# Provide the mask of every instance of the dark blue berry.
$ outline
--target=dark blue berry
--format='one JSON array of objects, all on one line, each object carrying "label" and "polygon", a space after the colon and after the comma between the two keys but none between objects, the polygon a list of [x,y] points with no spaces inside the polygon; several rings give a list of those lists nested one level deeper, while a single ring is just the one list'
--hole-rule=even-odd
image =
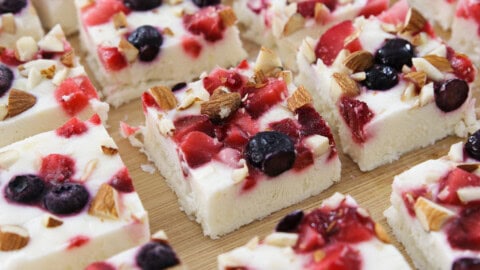
[{"label": "dark blue berry", "polygon": [[177,91],[182,89],[186,87],[188,85],[184,82],[179,82],[181,83],[178,83],[172,87],[172,91]]},{"label": "dark blue berry", "polygon": [[162,0],[123,0],[124,3],[127,8],[138,11],[145,11],[150,10],[159,6],[162,4]]},{"label": "dark blue berry", "polygon": [[151,242],[144,245],[140,250],[136,257],[136,262],[139,267],[143,270],[156,270],[163,269],[174,266],[179,264],[180,262],[175,253],[169,245],[163,243],[157,242]]},{"label": "dark blue berry", "polygon": [[480,160],[480,130],[477,130],[477,131],[470,136],[469,136],[465,145],[465,149],[468,155],[473,158],[479,160]]},{"label": "dark blue berry", "polygon": [[216,5],[220,4],[221,0],[193,0],[194,4],[195,4],[199,7],[203,7]]},{"label": "dark blue berry", "polygon": [[0,97],[2,97],[11,87],[13,79],[14,79],[14,75],[10,68],[2,64],[0,64]]},{"label": "dark blue berry", "polygon": [[458,109],[466,100],[468,98],[469,88],[468,84],[464,80],[458,79],[451,79],[446,81],[440,82],[435,82],[434,87],[435,101],[438,108],[445,112],[449,112]]},{"label": "dark blue berry", "polygon": [[277,225],[275,230],[278,232],[296,232],[298,227],[300,224],[304,216],[304,212],[300,210],[297,210],[293,212],[284,217]]},{"label": "dark blue berry", "polygon": [[387,40],[383,46],[379,49],[377,51],[375,55],[375,63],[390,66],[394,68],[399,72],[405,64],[410,67],[412,66],[412,59],[414,56],[414,48],[412,44],[406,40],[399,38]]},{"label": "dark blue berry", "polygon": [[457,259],[452,266],[452,270],[480,270],[480,259],[476,258],[459,258],[461,259]]},{"label": "dark blue berry", "polygon": [[27,1],[25,0],[0,0],[0,14],[11,13],[16,13],[23,9],[27,4]]},{"label": "dark blue berry", "polygon": [[13,177],[9,182],[5,190],[5,194],[8,199],[15,202],[29,204],[34,203],[40,200],[42,195],[45,188],[45,182],[38,176],[28,174],[30,175],[21,175]]},{"label": "dark blue berry", "polygon": [[46,209],[52,213],[57,214],[71,214],[76,213],[83,209],[89,200],[89,193],[83,185],[75,183],[65,182],[58,184],[54,185],[47,193],[44,198],[44,205]]},{"label": "dark blue berry", "polygon": [[149,62],[156,58],[160,50],[160,48],[163,42],[163,38],[162,35],[156,28],[149,25],[145,25],[139,27],[132,32],[128,37],[128,41],[133,45],[139,50],[139,60]]},{"label": "dark blue berry", "polygon": [[389,66],[382,65],[376,64],[370,68],[365,71],[366,75],[366,79],[361,83],[369,89],[374,90],[387,90],[395,86],[398,82],[398,76],[396,70]]},{"label": "dark blue berry", "polygon": [[285,134],[275,131],[267,131],[258,133],[250,139],[246,147],[245,154],[248,161],[251,165],[260,169],[266,174],[270,176],[276,176],[289,169],[293,166],[295,159],[295,150],[293,141]]}]

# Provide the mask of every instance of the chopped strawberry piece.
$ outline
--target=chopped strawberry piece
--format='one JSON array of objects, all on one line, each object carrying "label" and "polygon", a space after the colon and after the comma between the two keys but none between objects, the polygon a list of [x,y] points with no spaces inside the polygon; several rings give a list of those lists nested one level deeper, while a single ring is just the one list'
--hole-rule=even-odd
[{"label": "chopped strawberry piece", "polygon": [[243,149],[248,142],[249,136],[243,132],[240,128],[236,126],[231,126],[226,132],[224,140],[222,142],[226,145],[233,148],[238,149]]},{"label": "chopped strawberry piece", "polygon": [[186,53],[188,55],[195,59],[196,57],[197,59],[202,50],[202,46],[200,42],[195,38],[194,37],[186,36],[187,37],[183,37],[181,42],[182,46],[182,47]]},{"label": "chopped strawberry piece", "polygon": [[360,13],[359,12],[359,16],[363,16],[367,18],[370,16],[375,16],[381,13],[387,9],[389,5],[389,0],[368,0],[366,4],[362,9]]},{"label": "chopped strawberry piece", "polygon": [[455,205],[463,205],[459,198],[457,194],[457,190],[465,187],[474,186],[480,186],[480,177],[475,174],[468,172],[458,168],[456,168],[448,173],[448,175],[441,180],[439,188],[441,196],[437,196],[438,200],[443,203]]},{"label": "chopped strawberry piece", "polygon": [[297,142],[297,141],[300,136],[300,131],[301,125],[300,127],[299,123],[292,119],[288,118],[277,122],[270,123],[269,126],[272,130],[277,131],[283,133],[287,135],[295,142]]},{"label": "chopped strawberry piece", "polygon": [[323,247],[326,243],[324,238],[314,229],[309,226],[305,226],[301,228],[299,233],[299,237],[295,246],[294,249],[301,252],[308,252]]},{"label": "chopped strawberry piece", "polygon": [[476,1],[459,1],[458,4],[456,14],[459,18],[460,17],[467,19],[473,18],[477,23],[478,24],[480,24],[480,2]]},{"label": "chopped strawberry piece", "polygon": [[239,127],[246,135],[250,137],[254,135],[259,132],[259,128],[257,122],[247,113],[241,110],[239,110],[231,117],[230,121],[230,125],[233,125]]},{"label": "chopped strawberry piece", "polygon": [[230,91],[237,92],[243,87],[244,87],[247,81],[246,77],[233,70],[226,70],[221,68],[217,68],[211,72],[208,76],[203,79],[203,84],[205,88],[211,95],[218,87],[223,86],[227,87]]},{"label": "chopped strawberry piece", "polygon": [[184,155],[184,157],[188,165],[193,168],[196,168],[202,165],[211,161],[213,157],[219,153],[222,148],[222,144],[206,134],[202,132],[197,131],[193,131],[186,135],[181,144],[180,143],[180,147]]},{"label": "chopped strawberry piece", "polygon": [[258,88],[253,87],[246,89],[247,93],[247,98],[245,102],[245,109],[251,114],[253,118],[257,118],[267,111],[272,107],[278,103],[282,101],[287,94],[287,87],[285,81],[273,78],[269,78],[264,87]]},{"label": "chopped strawberry piece", "polygon": [[134,188],[132,180],[126,167],[120,169],[112,178],[109,182],[109,184],[117,190],[121,192],[129,193],[134,191]]},{"label": "chopped strawberry piece", "polygon": [[113,266],[105,262],[96,262],[91,264],[84,270],[115,270],[117,269]]},{"label": "chopped strawberry piece", "polygon": [[402,1],[398,1],[388,9],[381,13],[378,17],[383,22],[392,24],[397,25],[403,23],[404,23],[406,15],[409,9],[409,6],[406,0],[400,0]]},{"label": "chopped strawberry piece", "polygon": [[24,62],[19,61],[16,57],[15,55],[15,51],[12,49],[5,48],[2,52],[0,56],[0,60],[5,64],[11,66],[17,66],[22,64]]},{"label": "chopped strawberry piece", "polygon": [[100,125],[101,123],[101,119],[99,115],[98,114],[94,114],[88,121],[95,125]]},{"label": "chopped strawberry piece", "polygon": [[101,62],[105,68],[109,71],[118,71],[124,68],[128,65],[126,58],[121,54],[117,47],[106,47],[100,46],[97,50],[98,56]]},{"label": "chopped strawberry piece", "polygon": [[135,127],[131,126],[126,123],[122,121],[120,121],[120,132],[123,138],[126,138],[132,135],[139,130],[139,127]]},{"label": "chopped strawberry piece", "polygon": [[448,47],[447,52],[447,59],[449,60],[453,70],[454,74],[459,78],[468,82],[469,83],[473,82],[475,79],[476,73],[476,69],[469,58],[465,55],[456,53],[452,48]]},{"label": "chopped strawberry piece", "polygon": [[414,205],[418,197],[423,196],[427,193],[426,189],[425,188],[421,188],[419,189],[411,190],[402,194],[401,196],[404,203],[410,216],[414,217],[416,216],[414,208]]},{"label": "chopped strawberry piece", "polygon": [[462,210],[459,217],[448,223],[446,227],[448,238],[450,245],[454,248],[465,250],[471,250],[480,251],[480,207],[475,207],[473,208],[469,208]]},{"label": "chopped strawberry piece", "polygon": [[315,16],[315,6],[317,3],[321,3],[325,5],[331,12],[335,9],[337,2],[336,0],[303,0],[305,1],[298,2],[297,5],[297,12],[301,14],[303,17],[307,18],[311,18]]},{"label": "chopped strawberry piece", "polygon": [[343,119],[352,132],[352,138],[356,143],[361,144],[365,142],[368,138],[368,134],[365,133],[364,128],[367,123],[374,117],[374,113],[371,111],[366,103],[349,97],[342,97],[340,101],[339,107],[340,113]]},{"label": "chopped strawberry piece", "polygon": [[123,4],[123,1],[113,0],[98,0],[93,2],[94,4],[88,6],[81,11],[81,17],[83,21],[86,25],[91,26],[102,24],[107,22],[111,19],[114,14],[121,12],[127,14],[131,11]]},{"label": "chopped strawberry piece", "polygon": [[296,154],[295,162],[293,166],[293,168],[297,171],[303,170],[314,163],[314,159],[313,154],[310,149],[307,148],[301,145],[297,145],[295,148]]},{"label": "chopped strawberry piece", "polygon": [[141,97],[144,114],[145,112],[146,114],[147,108],[151,107],[155,108],[159,110],[160,109],[157,103],[151,94],[144,92]]},{"label": "chopped strawberry piece", "polygon": [[317,58],[321,59],[325,65],[330,66],[334,61],[340,51],[345,48],[351,52],[357,51],[361,49],[362,47],[357,37],[346,45],[345,42],[346,38],[353,34],[355,31],[352,21],[348,20],[335,25],[327,30],[320,38],[315,48],[315,53]]},{"label": "chopped strawberry piece", "polygon": [[44,157],[43,156],[40,171],[40,175],[45,181],[52,182],[61,182],[68,181],[75,173],[75,163],[73,159],[67,156],[59,154],[51,154]]},{"label": "chopped strawberry piece", "polygon": [[99,99],[95,88],[87,76],[81,75],[80,76],[68,78],[63,81],[57,88],[55,91],[55,98],[69,116],[74,116],[81,112],[84,108],[88,106],[90,99]]},{"label": "chopped strawberry piece", "polygon": [[225,27],[221,18],[219,14],[219,10],[213,6],[209,6],[204,8],[193,14],[184,15],[183,20],[186,29],[192,33],[196,35],[202,35],[208,41],[214,42],[219,40],[223,38],[223,32]]},{"label": "chopped strawberry piece", "polygon": [[68,240],[69,244],[68,242],[67,250],[72,250],[70,249],[78,248],[82,246],[91,240],[90,239],[88,236],[79,235],[79,236],[74,237]]},{"label": "chopped strawberry piece", "polygon": [[249,64],[247,60],[245,59],[241,61],[237,66],[238,69],[243,69],[245,70],[249,68]]},{"label": "chopped strawberry piece", "polygon": [[249,0],[247,3],[247,7],[255,13],[259,15],[261,11],[268,8],[270,5],[270,0]]},{"label": "chopped strawberry piece", "polygon": [[329,138],[330,145],[335,146],[334,141],[332,133],[326,122],[314,108],[310,105],[306,105],[297,109],[295,112],[298,116],[298,121],[301,126],[301,130],[300,130],[302,137],[307,137],[315,134],[324,136]]},{"label": "chopped strawberry piece", "polygon": [[63,125],[56,130],[56,134],[63,137],[68,138],[75,135],[80,135],[87,131],[88,129],[87,125],[76,117],[75,117],[73,118],[72,118]]},{"label": "chopped strawberry piece", "polygon": [[190,116],[185,116],[174,120],[175,132],[174,130],[173,139],[177,142],[182,142],[187,135],[192,132],[197,131],[202,132],[211,137],[214,137],[215,133],[214,130],[214,126],[210,120],[207,115],[188,115]]},{"label": "chopped strawberry piece", "polygon": [[320,261],[318,263],[314,262],[311,269],[316,269],[321,270],[325,269],[332,270],[358,270],[362,269],[362,261],[360,253],[356,250],[349,246],[342,243],[339,243],[325,248],[325,254],[324,258]]}]

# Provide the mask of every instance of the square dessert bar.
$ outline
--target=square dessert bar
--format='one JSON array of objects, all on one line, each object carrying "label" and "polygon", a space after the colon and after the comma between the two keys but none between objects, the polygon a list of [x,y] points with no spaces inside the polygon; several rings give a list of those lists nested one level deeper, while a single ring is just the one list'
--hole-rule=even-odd
[{"label": "square dessert bar", "polygon": [[142,97],[147,126],[143,130],[145,152],[156,165],[178,197],[182,210],[201,224],[205,235],[216,238],[255,220],[321,192],[340,179],[340,163],[329,127],[311,105],[311,97],[306,89],[292,84],[291,72],[283,70],[281,60],[270,50],[262,49],[254,65],[244,61],[237,67],[229,70],[218,68],[198,81],[171,90],[162,86],[150,88]]},{"label": "square dessert bar", "polygon": [[275,49],[277,53],[283,61],[286,67],[293,71],[297,71],[297,66],[295,60],[295,56],[300,46],[303,39],[308,36],[316,39],[331,26],[346,19],[352,19],[358,16],[367,16],[379,14],[388,7],[389,0],[354,0],[350,1],[328,0],[302,0],[296,1],[274,0],[239,0],[234,2],[233,7],[239,19],[239,25],[246,30],[241,33],[245,38],[260,45]]},{"label": "square dessert bar", "polygon": [[147,214],[135,190],[128,172],[118,153],[118,148],[103,126],[98,115],[94,115],[90,120],[83,122],[74,117],[58,129],[33,136],[0,149],[0,230],[0,269],[81,269],[94,261],[104,259],[116,253],[148,241],[150,235]]},{"label": "square dessert bar", "polygon": [[48,29],[52,29],[55,25],[60,24],[64,30],[67,35],[73,34],[78,31],[78,24],[77,13],[75,7],[74,0],[31,0],[37,11],[43,26]]},{"label": "square dessert bar", "polygon": [[403,244],[418,269],[459,270],[464,269],[478,269],[480,265],[480,169],[480,130],[469,137],[466,143],[460,142],[452,145],[447,156],[434,160],[429,160],[419,164],[395,177],[392,187],[391,206],[384,213],[395,234]]},{"label": "square dessert bar", "polygon": [[480,21],[480,2],[476,1],[459,0],[456,9],[455,15],[453,19],[449,44],[455,49],[468,55],[473,62],[478,67],[480,67],[480,37],[479,33]]},{"label": "square dessert bar", "polygon": [[216,66],[235,66],[246,56],[241,43],[238,30],[235,26],[236,17],[231,8],[221,5],[215,5],[220,1],[200,1],[196,0],[174,1],[137,1],[99,0],[94,2],[77,0],[76,4],[79,13],[81,38],[84,49],[88,51],[90,63],[95,66],[97,79],[102,85],[107,102],[117,106],[130,100],[141,96],[143,90],[155,85],[167,85],[171,87],[178,83],[191,81],[203,72],[210,70]]},{"label": "square dessert bar", "polygon": [[135,247],[115,255],[103,261],[99,261],[91,264],[84,270],[140,270],[173,269],[183,269],[180,260],[168,241],[167,235],[163,231],[159,231],[152,236],[150,241],[140,246]]},{"label": "square dessert bar", "polygon": [[218,259],[218,269],[222,270],[235,269],[279,270],[314,269],[359,269],[372,270],[377,269],[381,270],[388,269],[404,270],[411,269],[408,264],[397,249],[389,243],[389,238],[382,226],[371,219],[367,210],[360,207],[352,197],[343,195],[336,193],[324,201],[320,207],[309,212],[295,211],[280,220],[274,232],[265,237],[263,241],[259,241],[258,237],[254,238],[246,245],[220,255]]},{"label": "square dessert bar", "polygon": [[[432,144],[437,140],[453,134],[464,136],[478,128],[472,95],[472,86],[476,73],[476,69],[465,55],[458,53],[435,36],[429,24],[416,10],[395,6],[378,17],[359,18],[342,22],[329,29],[319,40],[305,39],[297,56],[300,71],[297,82],[312,90],[317,107],[322,111],[331,125],[337,128],[343,150],[357,163],[362,171],[367,171],[397,159],[406,152]],[[402,21],[392,23],[392,18],[402,18]]]},{"label": "square dessert bar", "polygon": [[12,47],[19,38],[23,36],[30,36],[37,40],[41,38],[44,34],[40,21],[34,8],[30,0],[4,0],[0,5],[0,47]]},{"label": "square dessert bar", "polygon": [[1,49],[0,56],[0,133],[3,137],[0,141],[0,147],[25,138],[34,134],[54,129],[75,115],[82,119],[88,119],[93,113],[98,113],[103,121],[107,120],[108,104],[100,101],[96,91],[76,57],[71,46],[66,40],[60,26],[55,26],[47,35],[37,42],[31,37],[26,36],[21,38],[14,47]]}]

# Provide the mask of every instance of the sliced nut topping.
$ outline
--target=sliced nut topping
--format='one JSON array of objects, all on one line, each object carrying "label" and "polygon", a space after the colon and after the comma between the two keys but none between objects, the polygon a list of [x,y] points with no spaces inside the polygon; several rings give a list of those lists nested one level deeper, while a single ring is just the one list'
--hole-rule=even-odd
[{"label": "sliced nut topping", "polygon": [[70,69],[68,68],[63,68],[56,72],[52,80],[52,83],[57,86],[59,86],[67,77],[70,71]]},{"label": "sliced nut topping", "polygon": [[298,239],[298,234],[294,233],[289,233],[275,232],[265,237],[264,242],[266,244],[274,246],[283,247],[291,247],[295,245]]},{"label": "sliced nut topping", "polygon": [[420,92],[420,98],[419,96],[420,102],[420,106],[424,106],[434,101],[435,98],[434,93],[434,88],[433,83],[429,83],[422,88]]},{"label": "sliced nut topping", "polygon": [[155,100],[160,109],[165,110],[169,110],[174,109],[177,105],[177,101],[175,97],[170,88],[163,86],[157,86],[150,88],[148,91],[152,96]]},{"label": "sliced nut topping", "polygon": [[316,57],[314,48],[315,46],[315,41],[312,39],[308,37],[302,41],[302,44],[300,48],[300,51],[304,56],[307,59],[308,63],[313,63],[316,61],[317,57]]},{"label": "sliced nut topping", "polygon": [[422,57],[426,60],[431,64],[437,68],[439,70],[443,72],[451,72],[454,70],[453,69],[448,59],[447,58],[432,54]]},{"label": "sliced nut topping", "polygon": [[365,80],[366,78],[366,72],[356,72],[358,73],[354,73],[349,76],[355,81],[360,82]]},{"label": "sliced nut topping", "polygon": [[37,86],[41,81],[42,81],[43,77],[41,73],[37,68],[33,67],[29,70],[27,79],[28,78],[26,86],[27,90],[30,90]]},{"label": "sliced nut topping", "polygon": [[312,98],[309,92],[301,85],[295,90],[295,91],[287,100],[287,105],[289,109],[293,112],[297,109],[307,104],[311,104],[312,102]]},{"label": "sliced nut topping", "polygon": [[412,99],[417,96],[418,96],[419,92],[418,93],[417,88],[414,83],[410,82],[405,89],[402,94],[401,99],[403,101],[407,101]]},{"label": "sliced nut topping", "polygon": [[113,15],[113,22],[115,29],[125,28],[127,25],[127,21],[125,13],[121,11]]},{"label": "sliced nut topping", "polygon": [[0,168],[5,169],[7,169],[19,160],[20,154],[17,150],[12,149],[10,150],[5,150],[7,151],[0,152]]},{"label": "sliced nut topping", "polygon": [[262,70],[257,70],[259,71],[255,71],[253,76],[252,77],[252,78],[254,82],[257,87],[263,87],[264,85],[267,80],[267,78]]},{"label": "sliced nut topping", "polygon": [[164,35],[170,36],[174,36],[174,32],[168,27],[163,28],[163,31],[162,31]]},{"label": "sliced nut topping", "polygon": [[56,67],[55,65],[51,65],[51,66],[45,69],[42,69],[40,72],[41,75],[48,79],[52,79],[54,76],[55,75]]},{"label": "sliced nut topping", "polygon": [[82,175],[80,179],[81,182],[85,182],[91,175],[96,168],[98,163],[98,159],[93,159],[89,161],[88,162],[85,167]]},{"label": "sliced nut topping", "polygon": [[420,89],[426,84],[427,78],[427,74],[423,71],[416,71],[405,74],[404,78],[408,80],[415,84],[416,87]]},{"label": "sliced nut topping", "polygon": [[28,36],[23,36],[25,37],[22,37],[16,41],[15,51],[15,55],[18,60],[23,61],[27,61],[33,59],[33,58],[38,51],[37,43],[36,42],[32,37]]},{"label": "sliced nut topping", "polygon": [[269,76],[278,73],[278,72],[283,70],[283,66],[282,63],[280,59],[273,51],[268,49],[264,47],[262,47],[257,57],[254,68],[255,71],[261,71],[267,76]]},{"label": "sliced nut topping", "polygon": [[389,236],[386,232],[386,231],[382,225],[378,223],[375,223],[375,227],[374,228],[377,238],[381,240],[382,242],[386,243],[390,243],[391,241],[390,237]]},{"label": "sliced nut topping", "polygon": [[186,94],[181,101],[181,102],[178,107],[179,110],[182,110],[187,109],[195,103],[195,102],[206,101],[210,98],[210,94],[205,90],[196,88],[197,89],[191,89],[191,88],[186,90]]},{"label": "sliced nut topping", "polygon": [[64,45],[63,40],[58,38],[52,34],[47,34],[46,36],[41,39],[38,43],[38,47],[42,50],[50,52],[63,52],[64,50]]},{"label": "sliced nut topping", "polygon": [[49,215],[47,215],[44,217],[43,224],[46,228],[53,228],[61,226],[63,223],[63,221],[56,217]]},{"label": "sliced nut topping", "polygon": [[112,156],[117,154],[118,153],[118,149],[116,148],[111,147],[103,145],[102,144],[101,148],[104,154],[107,155]]},{"label": "sliced nut topping", "polygon": [[219,15],[222,21],[224,26],[227,27],[233,26],[237,20],[236,14],[234,12],[232,8],[228,7],[223,9],[219,12]]},{"label": "sliced nut topping", "polygon": [[209,116],[210,119],[214,120],[218,120],[226,118],[233,113],[240,107],[241,103],[241,98],[240,94],[236,92],[230,93],[226,92],[220,88],[215,90],[210,98],[210,100],[201,104],[201,114],[205,114]]},{"label": "sliced nut topping", "polygon": [[459,198],[462,203],[466,204],[470,202],[476,201],[480,201],[480,187],[476,186],[470,186],[472,187],[467,187],[461,188],[457,190],[457,194]]},{"label": "sliced nut topping", "polygon": [[293,75],[291,71],[289,70],[284,70],[286,71],[282,71],[277,74],[278,76],[278,77],[282,78],[284,82],[288,85],[293,82]]},{"label": "sliced nut topping", "polygon": [[426,73],[427,77],[433,80],[434,81],[440,81],[444,79],[444,74],[428,61],[426,59],[422,58],[412,58],[412,62],[415,67],[417,71],[422,71]]},{"label": "sliced nut topping", "polygon": [[30,239],[28,231],[24,228],[16,225],[0,225],[0,251],[12,251],[21,249],[27,245]]},{"label": "sliced nut topping", "polygon": [[36,104],[36,97],[26,92],[20,90],[14,89],[13,88],[10,92],[8,99],[8,117],[13,117],[28,110]]},{"label": "sliced nut topping", "polygon": [[283,30],[283,34],[284,36],[288,36],[301,29],[304,28],[305,23],[305,19],[301,14],[297,13],[295,13],[290,17],[285,25]]},{"label": "sliced nut topping", "polygon": [[122,38],[119,43],[119,50],[126,58],[128,62],[132,62],[136,60],[139,53],[138,49],[129,42],[124,38]]},{"label": "sliced nut topping", "polygon": [[169,0],[169,4],[174,5],[179,4],[183,2],[183,0]]},{"label": "sliced nut topping", "polygon": [[60,60],[62,64],[66,66],[66,67],[70,67],[70,68],[74,66],[75,54],[73,49],[67,52],[62,55]]},{"label": "sliced nut topping", "polygon": [[161,134],[165,136],[169,136],[172,135],[175,128],[174,124],[172,120],[166,117],[165,117],[161,114],[159,114],[159,118],[158,127]]},{"label": "sliced nut topping", "polygon": [[360,50],[352,53],[345,58],[344,62],[343,62],[345,66],[355,72],[363,71],[367,69],[373,65],[374,59],[373,55],[369,52],[364,50]]},{"label": "sliced nut topping", "polygon": [[322,23],[326,22],[331,11],[330,10],[326,5],[322,3],[317,2],[315,3],[314,12],[314,17],[316,22]]},{"label": "sliced nut topping", "polygon": [[17,29],[16,28],[16,24],[14,16],[12,13],[7,13],[2,15],[2,30],[7,33],[11,34],[15,34]]},{"label": "sliced nut topping", "polygon": [[458,168],[471,173],[475,171],[480,167],[480,163],[463,163],[465,164],[461,164],[457,165],[457,169]]},{"label": "sliced nut topping", "polygon": [[454,216],[456,214],[450,210],[427,199],[423,197],[419,197],[415,202],[414,207],[415,213],[417,217],[423,228],[427,231],[436,231],[440,230],[447,220]]},{"label": "sliced nut topping", "polygon": [[88,211],[89,214],[100,218],[111,219],[119,219],[118,196],[118,192],[112,187],[108,184],[104,183],[101,186],[92,202]]},{"label": "sliced nut topping", "polygon": [[422,30],[427,22],[427,21],[416,9],[410,8],[406,16],[405,21],[404,27],[401,32],[408,32],[415,33]]},{"label": "sliced nut topping", "polygon": [[154,241],[160,242],[164,242],[168,241],[168,238],[166,234],[163,230],[160,230],[158,231],[151,236],[151,239]]},{"label": "sliced nut topping", "polygon": [[344,95],[352,97],[357,95],[360,94],[360,90],[356,82],[352,79],[347,74],[341,73],[334,73],[332,76],[335,81],[338,85],[342,91]]}]

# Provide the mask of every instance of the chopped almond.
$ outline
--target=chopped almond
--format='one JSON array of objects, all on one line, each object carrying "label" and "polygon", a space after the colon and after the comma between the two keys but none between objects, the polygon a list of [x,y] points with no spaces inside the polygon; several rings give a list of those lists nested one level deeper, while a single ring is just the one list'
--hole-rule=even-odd
[{"label": "chopped almond", "polygon": [[8,99],[8,117],[13,117],[21,113],[26,111],[32,107],[36,104],[36,97],[24,91],[18,90],[13,88],[10,92]]},{"label": "chopped almond", "polygon": [[410,8],[406,16],[405,21],[404,27],[402,31],[402,32],[406,32],[415,33],[420,31],[424,28],[427,21],[416,9]]},{"label": "chopped almond", "polygon": [[455,213],[448,209],[429,200],[424,197],[419,197],[416,201],[414,205],[415,215],[416,213],[417,218],[421,224],[423,228],[427,231],[437,231],[441,229],[445,222],[455,215]]},{"label": "chopped almond", "polygon": [[352,97],[357,95],[361,92],[357,84],[349,75],[342,73],[333,73],[333,78],[340,88],[345,95],[348,96]]},{"label": "chopped almond", "polygon": [[425,59],[439,70],[443,72],[451,72],[454,70],[453,69],[448,59],[447,58],[436,55],[430,54],[432,55],[427,55],[423,57]]},{"label": "chopped almond", "polygon": [[44,219],[44,226],[47,228],[53,228],[61,226],[63,223],[63,221],[57,218],[50,215],[46,215]]},{"label": "chopped almond", "polygon": [[293,112],[297,109],[307,104],[311,104],[312,102],[312,98],[309,92],[301,85],[295,91],[287,100],[287,105],[289,109]]},{"label": "chopped almond", "polygon": [[205,114],[209,116],[210,119],[215,120],[225,119],[236,111],[240,107],[241,103],[241,98],[240,94],[236,92],[228,93],[219,88],[214,91],[214,92],[210,98],[210,100],[201,104],[201,114]]},{"label": "chopped almond", "polygon": [[232,8],[228,7],[223,9],[219,12],[219,14],[224,26],[227,27],[234,25],[237,20],[236,14],[234,12]]},{"label": "chopped almond", "polygon": [[107,155],[111,155],[109,156],[116,155],[118,153],[118,149],[116,148],[106,146],[102,145],[101,148],[104,154]]},{"label": "chopped almond", "polygon": [[344,62],[343,62],[346,67],[350,69],[354,72],[358,72],[363,71],[367,69],[373,65],[374,59],[373,55],[369,52],[364,50],[360,50],[352,53],[346,58],[345,58]]},{"label": "chopped almond", "polygon": [[14,16],[12,13],[7,13],[2,15],[2,30],[7,33],[11,34],[15,34],[17,29],[16,28],[16,24]]},{"label": "chopped almond", "polygon": [[28,231],[24,228],[16,225],[0,225],[0,251],[12,251],[21,249],[27,245],[30,239]]},{"label": "chopped almond", "polygon": [[100,218],[111,219],[119,219],[118,197],[118,193],[113,187],[105,183],[101,185],[101,186],[93,200],[88,211],[89,214]]},{"label": "chopped almond", "polygon": [[113,23],[115,27],[115,29],[125,28],[127,25],[127,21],[125,13],[121,12],[117,12],[119,13],[114,14],[112,20],[113,18]]},{"label": "chopped almond", "polygon": [[74,66],[75,54],[74,50],[73,49],[67,52],[62,55],[60,60],[62,64],[63,64],[67,67],[71,67],[70,68]]},{"label": "chopped almond", "polygon": [[163,86],[156,86],[149,89],[148,92],[152,95],[160,109],[165,110],[169,110],[174,109],[177,105],[177,101],[170,88]]},{"label": "chopped almond", "polygon": [[297,13],[295,13],[290,17],[285,25],[283,30],[283,34],[284,36],[288,36],[301,29],[304,28],[305,23],[305,19],[301,14]]}]

